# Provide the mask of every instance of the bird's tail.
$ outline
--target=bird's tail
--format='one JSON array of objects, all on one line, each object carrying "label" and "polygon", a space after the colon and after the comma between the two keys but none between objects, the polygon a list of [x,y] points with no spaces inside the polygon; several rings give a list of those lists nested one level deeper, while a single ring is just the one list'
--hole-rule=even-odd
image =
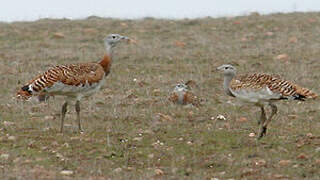
[{"label": "bird's tail", "polygon": [[20,99],[25,100],[29,100],[32,96],[32,92],[33,91],[29,90],[29,86],[27,85],[25,86],[24,86],[19,90],[18,91],[16,95],[17,98]]},{"label": "bird's tail", "polygon": [[310,99],[314,99],[318,97],[318,95],[310,90],[309,89],[300,87],[300,89],[299,87],[296,91],[297,94],[305,98]]}]

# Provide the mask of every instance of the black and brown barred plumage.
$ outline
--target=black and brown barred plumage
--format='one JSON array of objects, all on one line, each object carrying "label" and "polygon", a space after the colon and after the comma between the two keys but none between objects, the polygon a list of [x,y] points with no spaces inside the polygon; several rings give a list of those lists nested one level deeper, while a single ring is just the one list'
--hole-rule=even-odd
[{"label": "black and brown barred plumage", "polygon": [[243,89],[250,89],[254,91],[258,91],[260,89],[268,88],[271,92],[275,93],[280,94],[279,100],[280,99],[286,99],[303,100],[307,98],[316,98],[318,94],[316,94],[310,90],[288,81],[281,79],[281,77],[276,75],[264,74],[251,74],[247,75],[242,75],[234,77],[230,83],[230,88],[234,91],[240,90]]},{"label": "black and brown barred plumage", "polygon": [[109,34],[104,40],[106,48],[106,53],[102,59],[98,62],[83,63],[64,65],[60,65],[50,68],[43,73],[37,76],[21,88],[17,93],[17,97],[21,99],[27,100],[34,96],[40,96],[41,99],[47,96],[61,95],[66,97],[66,102],[62,105],[61,122],[61,126],[60,131],[62,132],[63,128],[64,118],[67,110],[67,106],[71,101],[76,100],[75,108],[77,113],[77,117],[79,129],[82,132],[80,121],[80,100],[84,97],[89,96],[97,92],[101,88],[105,81],[105,77],[109,74],[112,61],[112,50],[115,45],[119,42],[123,40],[129,41],[131,40],[127,37],[116,34]]},{"label": "black and brown barred plumage", "polygon": [[[260,127],[258,138],[263,137],[266,133],[267,127],[272,118],[277,112],[277,107],[273,102],[280,100],[298,100],[303,101],[306,99],[314,99],[318,97],[318,95],[310,90],[306,88],[300,86],[294,83],[284,80],[277,75],[261,74],[256,74],[244,75],[236,76],[236,68],[231,65],[223,65],[217,68],[217,69],[223,72],[224,76],[223,88],[226,93],[227,94],[240,100],[244,102],[253,104],[261,108],[261,116],[259,121]],[[266,116],[265,108],[264,110],[265,105],[269,105],[271,108],[271,114],[268,119]]]}]

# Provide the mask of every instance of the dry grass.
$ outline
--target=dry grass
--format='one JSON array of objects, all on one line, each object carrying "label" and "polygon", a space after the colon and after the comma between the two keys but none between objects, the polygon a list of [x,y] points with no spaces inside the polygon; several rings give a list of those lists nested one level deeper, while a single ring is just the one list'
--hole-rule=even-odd
[{"label": "dry grass", "polygon": [[[213,178],[226,179],[230,178],[239,179],[318,179],[320,168],[320,108],[319,100],[300,103],[294,102],[279,102],[279,112],[270,125],[268,135],[259,142],[247,135],[257,131],[258,108],[238,107],[226,102],[231,99],[222,93],[222,77],[214,70],[219,64],[230,63],[237,65],[238,71],[244,73],[258,71],[280,74],[288,80],[295,81],[319,93],[320,75],[320,13],[294,13],[262,16],[253,15],[244,17],[214,19],[210,18],[174,21],[148,18],[141,20],[118,20],[93,17],[83,20],[56,20],[46,19],[33,22],[0,23],[0,79],[1,87],[0,120],[0,179],[102,179],[106,178],[115,179],[209,179]],[[36,101],[24,103],[12,99],[18,87],[40,72],[55,64],[85,62],[99,60],[104,52],[102,38],[108,33],[118,33],[134,38],[138,41],[138,45],[120,45],[116,50],[114,64],[104,89],[88,100],[82,101],[82,117],[85,134],[81,135],[77,133],[74,108],[71,108],[66,117],[66,126],[64,134],[59,134],[59,114],[63,98],[58,97],[40,105]],[[201,108],[174,106],[165,99],[176,82],[194,80],[198,86],[192,89],[194,93],[208,100]],[[70,170],[74,173],[70,175],[61,175],[61,170]],[[289,57],[279,60],[275,57],[286,53]],[[226,120],[215,119],[220,114],[224,115]],[[62,33],[64,37],[54,36],[57,32]]]}]

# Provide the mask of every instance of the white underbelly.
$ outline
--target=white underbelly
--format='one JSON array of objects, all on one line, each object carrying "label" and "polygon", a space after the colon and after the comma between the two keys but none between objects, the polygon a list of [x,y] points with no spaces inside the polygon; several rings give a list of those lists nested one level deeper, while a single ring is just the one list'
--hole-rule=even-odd
[{"label": "white underbelly", "polygon": [[53,95],[62,95],[76,98],[80,98],[92,95],[93,94],[100,90],[105,81],[105,79],[104,78],[99,81],[98,82],[89,84],[87,81],[85,84],[81,84],[77,86],[69,85],[67,85],[61,82],[57,82],[53,85],[50,87],[45,89],[46,92]]},{"label": "white underbelly", "polygon": [[281,97],[281,94],[273,92],[267,87],[266,87],[259,90],[241,89],[243,90],[232,91],[232,92],[236,97],[242,101],[250,103],[264,103],[269,101],[273,99],[277,99]]}]

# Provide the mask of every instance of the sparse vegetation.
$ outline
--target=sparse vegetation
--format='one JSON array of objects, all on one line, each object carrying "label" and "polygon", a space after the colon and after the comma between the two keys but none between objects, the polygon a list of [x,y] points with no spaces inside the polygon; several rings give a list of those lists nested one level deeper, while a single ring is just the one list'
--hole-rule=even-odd
[{"label": "sparse vegetation", "polygon": [[[259,115],[259,109],[245,106],[241,107],[233,105],[237,102],[222,93],[222,76],[214,70],[219,65],[229,63],[235,65],[240,73],[257,71],[279,74],[288,80],[294,81],[319,93],[320,75],[320,13],[292,13],[290,14],[255,15],[231,18],[221,18],[187,19],[178,21],[148,18],[140,20],[120,20],[92,17],[85,20],[47,19],[31,22],[0,23],[0,81],[1,85],[0,120],[0,179],[157,179],[233,179],[319,179],[320,163],[320,104],[318,100],[299,103],[285,101],[279,104],[279,112],[269,126],[268,135],[258,142],[250,133],[256,133],[256,120]],[[120,45],[115,51],[115,59],[104,89],[82,103],[82,123],[85,133],[80,135],[77,130],[74,108],[69,108],[65,122],[64,134],[59,134],[59,115],[63,97],[51,98],[48,103],[26,102],[17,101],[13,98],[17,89],[38,73],[56,64],[98,61],[104,54],[103,37],[110,33],[118,33],[137,39],[138,45]],[[173,105],[166,99],[175,84],[182,80],[194,80],[198,86],[192,89],[195,94],[207,100],[204,106],[198,108]],[[215,117],[222,114],[226,120]]]}]

